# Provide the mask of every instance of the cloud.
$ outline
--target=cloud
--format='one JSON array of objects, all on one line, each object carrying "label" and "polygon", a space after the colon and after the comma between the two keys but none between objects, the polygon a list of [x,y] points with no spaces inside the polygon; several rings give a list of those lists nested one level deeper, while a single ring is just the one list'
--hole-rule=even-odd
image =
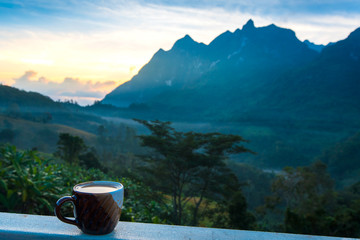
[{"label": "cloud", "polygon": [[30,71],[32,70],[25,72],[26,73],[22,76],[16,79],[13,79],[17,82],[15,83],[21,84],[25,83],[26,85],[29,81],[30,83],[35,76],[36,78],[37,73],[34,71]]},{"label": "cloud", "polygon": [[220,7],[227,10],[239,10],[253,14],[265,14],[270,13],[283,14],[304,12],[309,13],[320,13],[330,14],[342,12],[353,13],[358,13],[360,9],[360,5],[358,0],[344,0],[340,1],[336,0],[325,0],[327,1],[319,0],[241,0],[243,1],[235,0],[200,0],[196,1],[188,0],[177,1],[161,0],[138,0],[142,5],[151,4],[171,6],[185,7],[201,9]]},{"label": "cloud", "polygon": [[[66,32],[87,33],[91,42],[90,36],[98,33],[105,34],[99,39],[105,46],[124,45],[124,39],[128,39],[133,45],[132,50],[140,45],[146,45],[144,39],[149,39],[146,42],[163,39],[175,33],[179,36],[197,32],[201,41],[209,41],[205,37],[213,36],[220,30],[232,30],[233,26],[241,27],[249,18],[253,18],[262,25],[285,23],[285,27],[293,29],[304,21],[308,22],[308,18],[314,19],[312,26],[317,27],[320,36],[329,31],[327,26],[320,26],[316,20],[327,19],[331,16],[337,16],[342,19],[346,19],[353,22],[347,25],[347,32],[353,30],[360,25],[359,19],[360,5],[359,0],[328,0],[324,1],[320,0],[209,0],[179,0],[173,1],[165,0],[103,1],[89,0],[67,1],[53,1],[45,5],[43,0],[21,2],[22,8],[11,10],[12,15],[17,21],[5,21],[6,25],[10,26],[15,22],[17,27],[24,25],[31,28],[43,29],[58,33]],[[42,58],[28,58],[23,60],[41,64],[53,64],[52,59]],[[68,34],[67,38],[83,38],[86,36]],[[0,8],[0,14],[6,14],[10,10]],[[333,26],[338,26],[342,22],[332,21]],[[134,36],[135,31],[142,32],[143,36],[139,37],[139,33]],[[37,21],[33,22],[31,16],[35,16]],[[328,38],[328,42],[336,40]]]},{"label": "cloud", "polygon": [[82,81],[77,78],[66,77],[62,82],[58,82],[52,81],[42,76],[38,78],[38,72],[32,71],[26,71],[21,77],[13,78],[14,82],[11,86],[28,91],[34,91],[48,96],[55,100],[61,99],[62,100],[71,98],[77,100],[81,103],[86,103],[87,105],[89,100],[98,100],[102,98],[117,86],[117,83],[114,81],[97,82],[89,81]]},{"label": "cloud", "polygon": [[[257,26],[265,26],[273,23],[281,27],[289,28],[295,31],[302,40],[308,39],[313,42],[325,44],[343,39],[351,32],[360,26],[360,4],[359,0],[346,0],[342,1],[332,0],[323,1],[319,0],[246,0],[242,1],[234,0],[203,0],[195,1],[187,0],[179,1],[157,0],[139,0],[129,3],[122,1],[118,4],[102,4],[99,11],[109,20],[107,29],[126,29],[131,28],[141,30],[138,34],[140,40],[147,39],[152,45],[162,43],[161,48],[165,49],[182,35],[189,34],[197,41],[208,43],[216,36],[227,30],[232,31],[246,23],[248,19],[252,18]],[[139,40],[132,39],[135,45]],[[135,31],[130,31],[128,37]],[[165,43],[161,39],[165,40],[169,43]]]}]

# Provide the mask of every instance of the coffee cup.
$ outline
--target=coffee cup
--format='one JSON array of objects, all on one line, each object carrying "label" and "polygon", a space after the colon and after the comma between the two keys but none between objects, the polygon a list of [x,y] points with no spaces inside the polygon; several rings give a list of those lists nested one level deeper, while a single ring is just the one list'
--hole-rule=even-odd
[{"label": "coffee cup", "polygon": [[[56,204],[55,211],[55,215],[62,221],[66,223],[75,225],[86,234],[91,234],[98,235],[107,234],[113,231],[119,221],[124,197],[124,188],[121,183],[108,181],[93,181],[78,184],[73,187],[72,196],[66,196],[59,199]],[[75,219],[70,219],[63,216],[60,210],[62,205],[67,202],[72,202],[74,209],[74,215]]]}]

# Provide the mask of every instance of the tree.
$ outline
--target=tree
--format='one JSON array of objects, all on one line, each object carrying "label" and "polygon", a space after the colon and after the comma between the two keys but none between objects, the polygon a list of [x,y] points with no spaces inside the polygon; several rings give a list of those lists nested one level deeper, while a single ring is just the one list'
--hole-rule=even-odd
[{"label": "tree", "polygon": [[[143,175],[144,180],[161,191],[171,196],[171,205],[167,205],[172,208],[173,222],[176,224],[183,224],[186,219],[182,212],[192,198],[194,203],[193,212],[191,219],[191,223],[195,226],[198,222],[198,216],[199,208],[204,198],[219,199],[226,187],[232,188],[238,190],[238,183],[228,182],[225,180],[231,172],[226,166],[225,161],[228,154],[251,152],[240,143],[247,142],[242,137],[235,135],[226,135],[219,133],[210,133],[180,132],[171,127],[171,122],[136,120],[150,130],[151,135],[141,135],[142,145],[150,148],[155,151],[150,155],[144,157]],[[234,184],[231,187],[229,183]]]},{"label": "tree", "polygon": [[319,161],[308,166],[295,168],[290,167],[284,168],[284,174],[278,175],[272,185],[272,189],[275,194],[270,198],[272,207],[281,206],[285,209],[284,218],[284,227],[286,232],[308,234],[331,235],[335,234],[334,230],[336,225],[335,217],[335,213],[339,208],[337,201],[337,195],[333,188],[334,184],[329,174],[326,170],[327,166],[323,163]]},{"label": "tree", "polygon": [[248,230],[252,229],[252,225],[255,223],[255,218],[252,214],[247,211],[247,205],[246,200],[241,191],[237,191],[232,197],[230,202],[229,203],[228,208],[229,216],[230,222],[229,220],[229,225],[231,228],[240,229],[248,229]]},{"label": "tree", "polygon": [[101,163],[99,161],[96,152],[94,148],[89,148],[91,149],[87,152],[78,156],[81,167],[82,166],[86,167],[86,169],[92,168],[99,169],[104,172],[107,172],[107,169],[103,167]]},{"label": "tree", "polygon": [[334,183],[329,174],[326,170],[327,166],[322,162],[318,161],[309,166],[294,168],[290,167],[284,168],[285,173],[281,175],[278,175],[272,185],[272,188],[275,194],[280,199],[284,200],[287,207],[294,209],[296,208],[298,212],[304,213],[310,210],[314,210],[318,207],[323,206],[324,202],[322,201],[329,201],[333,198],[329,197],[334,194],[333,186],[334,188]]},{"label": "tree", "polygon": [[62,133],[60,134],[59,135],[59,139],[57,143],[58,146],[57,149],[56,155],[63,159],[64,161],[75,165],[79,165],[79,155],[84,152],[87,148],[82,138],[81,138],[77,136],[73,136],[67,133]]}]

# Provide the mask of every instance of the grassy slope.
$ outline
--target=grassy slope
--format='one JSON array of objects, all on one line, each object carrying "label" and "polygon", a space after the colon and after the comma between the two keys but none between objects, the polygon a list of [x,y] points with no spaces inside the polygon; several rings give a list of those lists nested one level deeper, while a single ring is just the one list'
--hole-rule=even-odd
[{"label": "grassy slope", "polygon": [[55,151],[59,133],[69,133],[83,138],[87,145],[93,145],[96,139],[96,135],[91,133],[74,128],[63,125],[47,123],[47,124],[36,122],[29,121],[21,119],[16,119],[3,116],[0,116],[0,130],[4,129],[6,128],[4,122],[8,121],[11,125],[11,129],[15,132],[15,137],[11,143],[22,149],[27,149],[36,148],[40,151],[51,153]]}]

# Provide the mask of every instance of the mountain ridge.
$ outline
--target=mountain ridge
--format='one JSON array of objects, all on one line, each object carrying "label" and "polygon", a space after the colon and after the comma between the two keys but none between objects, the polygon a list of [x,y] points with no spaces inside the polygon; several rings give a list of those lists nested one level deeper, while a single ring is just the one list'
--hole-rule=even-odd
[{"label": "mountain ridge", "polygon": [[[360,52],[357,41],[359,33],[358,29],[351,33],[346,39],[330,45],[324,46],[320,51],[312,49],[307,42],[297,39],[295,32],[290,29],[280,28],[273,24],[263,27],[255,27],[254,22],[250,19],[241,29],[237,29],[233,32],[227,31],[219,35],[207,45],[194,41],[188,34],[176,41],[172,48],[167,51],[160,49],[146,65],[129,81],[115,89],[103,99],[102,103],[123,107],[128,107],[132,104],[144,104],[154,111],[154,117],[159,114],[164,117],[184,117],[193,115],[200,119],[236,119],[244,117],[248,112],[255,113],[259,108],[268,113],[272,109],[281,110],[278,106],[288,105],[283,109],[292,108],[294,111],[302,106],[295,106],[293,96],[277,94],[282,91],[287,92],[281,85],[288,86],[292,89],[297,89],[290,82],[296,82],[302,86],[306,81],[300,82],[296,79],[306,78],[302,76],[298,76],[296,72],[306,75],[301,69],[318,72],[316,76],[320,77],[331,78],[331,74],[322,74],[312,64],[322,68],[327,72],[335,71],[326,65],[328,60],[330,66],[341,66],[338,58],[329,56],[332,54],[342,58],[345,62],[349,60],[349,56],[344,56],[343,49],[354,46],[351,58],[356,59]],[[312,112],[322,104],[319,103],[308,103],[304,108]],[[312,89],[298,88],[295,92],[303,92],[303,96],[310,97],[305,93]],[[354,78],[356,71],[347,70],[350,74],[349,78]],[[327,105],[320,90],[320,102],[324,101],[323,106]],[[279,98],[275,100],[270,98],[278,95]],[[353,106],[356,112],[358,116],[358,108]],[[343,41],[352,43],[343,45]],[[340,46],[340,50],[333,46]],[[356,63],[352,68],[357,67]],[[338,71],[335,75],[339,76]]]}]

